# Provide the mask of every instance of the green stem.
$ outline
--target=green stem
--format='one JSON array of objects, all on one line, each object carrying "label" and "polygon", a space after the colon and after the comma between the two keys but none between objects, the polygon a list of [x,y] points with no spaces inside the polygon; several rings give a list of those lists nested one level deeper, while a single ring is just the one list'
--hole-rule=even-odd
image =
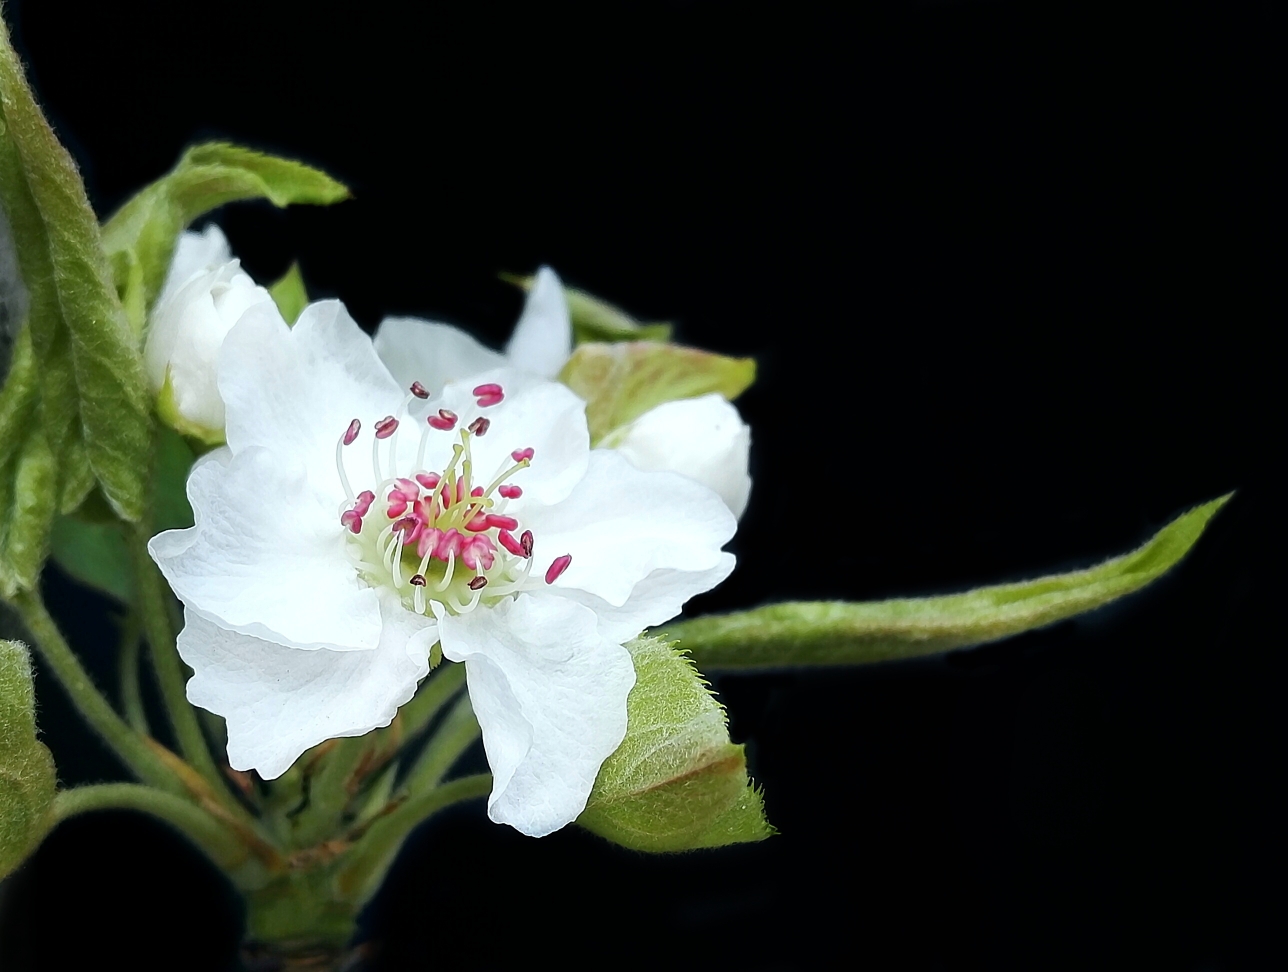
[{"label": "green stem", "polygon": [[437,713],[465,683],[466,672],[464,664],[446,663],[439,668],[438,672],[426,680],[412,700],[403,706],[399,711],[404,738],[410,740],[428,724]]},{"label": "green stem", "polygon": [[347,853],[335,876],[335,888],[349,900],[364,901],[375,891],[401,845],[411,831],[431,815],[455,803],[487,795],[491,790],[492,776],[484,773],[455,780],[412,796],[390,813],[375,821]]},{"label": "green stem", "polygon": [[472,709],[469,696],[465,695],[454,705],[429,741],[409,772],[403,785],[406,792],[417,793],[436,786],[451,767],[479,736],[480,728]]},{"label": "green stem", "polygon": [[360,767],[374,749],[377,743],[373,735],[340,739],[334,749],[323,758],[320,767],[310,780],[308,806],[293,820],[292,841],[296,846],[307,847],[320,842],[333,835],[338,828],[351,797],[350,785]]},{"label": "green stem", "polygon": [[187,701],[185,688],[186,676],[176,646],[174,634],[167,611],[164,580],[146,550],[149,531],[142,523],[131,531],[130,544],[135,575],[137,604],[142,623],[151,651],[151,657],[164,704],[182,755],[227,803],[235,803],[228,791],[226,781],[213,760],[193,707]]},{"label": "green stem", "polygon": [[231,874],[244,875],[248,867],[254,868],[256,863],[247,845],[241,841],[233,830],[199,807],[185,799],[150,787],[129,783],[113,783],[77,787],[57,793],[53,807],[54,821],[60,822],[76,815],[102,810],[129,809],[149,814],[172,825],[199,847],[218,867]]},{"label": "green stem", "polygon": [[174,793],[184,793],[184,786],[152,749],[144,737],[128,725],[115,711],[93,684],[88,674],[62,636],[37,592],[25,591],[17,594],[12,600],[34,640],[41,657],[49,666],[80,713],[134,774],[147,783]]},{"label": "green stem", "polygon": [[118,671],[120,701],[126,720],[132,728],[146,736],[149,732],[140,689],[140,627],[137,616],[132,611],[124,621],[119,652]]}]

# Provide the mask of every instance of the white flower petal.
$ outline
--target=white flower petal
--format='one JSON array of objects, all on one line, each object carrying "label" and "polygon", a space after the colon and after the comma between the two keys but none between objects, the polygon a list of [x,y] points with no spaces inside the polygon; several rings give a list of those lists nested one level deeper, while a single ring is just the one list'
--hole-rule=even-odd
[{"label": "white flower petal", "polygon": [[166,301],[175,291],[196,274],[230,261],[233,257],[228,241],[218,225],[210,222],[202,232],[184,231],[178,239],[165,280],[156,302],[157,307]]},{"label": "white flower petal", "polygon": [[628,650],[602,637],[593,611],[560,597],[524,595],[490,609],[439,619],[444,656],[465,662],[471,703],[478,718],[494,782],[488,806],[490,819],[510,825],[530,836],[543,836],[573,821],[583,810],[601,764],[618,747],[626,732],[626,698],[636,678]]},{"label": "white flower petal", "polygon": [[536,546],[533,576],[540,576],[558,555],[571,554],[571,564],[555,583],[556,589],[579,588],[616,606],[624,606],[636,585],[654,571],[667,568],[703,573],[721,564],[721,547],[735,534],[736,520],[719,496],[697,482],[672,472],[641,472],[613,450],[593,450],[585,476],[565,501],[550,507],[534,507],[526,511],[525,524],[534,531]]},{"label": "white flower petal", "polygon": [[192,469],[186,489],[197,520],[193,528],[162,533],[151,540],[148,547],[175,592],[189,608],[224,627],[283,645],[371,650],[378,644],[381,620],[375,591],[363,585],[346,554],[337,511],[311,489],[299,461],[254,447],[235,455],[225,448]]},{"label": "white flower petal", "polygon": [[723,552],[717,566],[705,571],[686,571],[667,569],[654,571],[636,585],[625,604],[614,606],[591,594],[571,588],[559,587],[559,595],[589,607],[598,617],[600,634],[616,643],[624,642],[640,634],[644,629],[662,624],[677,616],[688,599],[715,587],[726,579],[734,568],[737,559],[731,554]]},{"label": "white flower petal", "polygon": [[449,381],[465,378],[506,365],[505,356],[484,346],[464,331],[450,325],[413,318],[391,317],[381,322],[374,337],[375,350],[401,387],[408,388],[417,380],[432,392],[440,391]]},{"label": "white flower petal", "polygon": [[[568,388],[513,369],[500,369],[471,376],[468,380],[450,383],[443,391],[418,408],[417,415],[446,408],[459,415],[458,428],[467,427],[476,417],[486,417],[491,423],[486,435],[471,438],[475,480],[485,485],[515,463],[510,453],[528,447],[535,449],[531,467],[516,472],[510,481],[524,489],[524,496],[511,505],[516,514],[534,504],[553,504],[563,500],[583,477],[590,455],[588,430],[584,416],[585,403]],[[426,470],[441,471],[452,456],[452,447],[460,442],[458,432],[431,431],[424,461]],[[501,384],[506,397],[500,404],[480,409],[471,389],[487,383]],[[413,468],[420,432],[399,438],[400,458],[403,468]]]},{"label": "white flower petal", "polygon": [[221,628],[189,610],[177,644],[182,658],[195,672],[187,687],[188,700],[227,719],[229,763],[236,770],[257,770],[265,780],[279,777],[304,751],[330,738],[361,735],[390,723],[400,706],[410,700],[428,669],[428,651],[438,634],[433,621],[404,610],[395,597],[382,598],[384,624],[378,648],[367,651],[307,651],[267,642]]},{"label": "white flower petal", "polygon": [[555,377],[571,355],[572,347],[572,330],[569,312],[562,284],[556,274],[548,267],[540,267],[526,299],[524,309],[506,348],[506,354],[514,367],[549,378]]},{"label": "white flower petal", "polygon": [[663,403],[640,416],[621,433],[614,433],[614,448],[638,468],[651,471],[673,471],[692,478],[717,492],[737,518],[745,509],[751,487],[751,479],[748,471],[750,431],[734,406],[716,392],[701,397]]},{"label": "white flower petal", "polygon": [[[234,453],[259,445],[282,459],[293,458],[305,464],[312,487],[335,489],[337,505],[343,498],[335,468],[335,445],[353,418],[362,419],[362,441],[368,455],[373,423],[396,410],[405,395],[376,355],[370,338],[357,326],[339,301],[327,300],[306,306],[293,328],[288,326],[272,304],[257,304],[249,309],[225,339],[219,360],[219,390],[227,407],[226,438]],[[362,462],[357,456],[345,455],[349,461]]]}]

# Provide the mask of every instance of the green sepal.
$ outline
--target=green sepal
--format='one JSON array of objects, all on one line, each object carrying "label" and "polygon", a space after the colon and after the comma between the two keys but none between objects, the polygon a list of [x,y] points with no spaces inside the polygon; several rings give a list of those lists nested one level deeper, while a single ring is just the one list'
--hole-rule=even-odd
[{"label": "green sepal", "polygon": [[98,225],[73,161],[55,136],[33,98],[4,26],[0,23],[0,108],[4,117],[0,145],[0,201],[7,215],[29,297],[28,326],[41,385],[39,420],[56,465],[59,509],[75,507],[93,485],[83,466],[88,465],[118,515],[131,521],[141,516],[149,440],[150,410],[141,360],[100,242]]},{"label": "green sepal", "polygon": [[51,808],[56,790],[56,769],[48,749],[36,739],[35,703],[30,660],[26,647],[18,642],[0,641],[0,880],[17,868],[36,847],[51,826]]},{"label": "green sepal", "polygon": [[1228,494],[1179,516],[1137,550],[1088,569],[946,596],[867,602],[803,602],[779,604],[734,614],[710,616],[664,627],[668,637],[678,638],[705,670],[861,664],[921,656],[995,641],[1087,612],[1147,586],[1178,563],[1196,543],[1211,519],[1234,494]]},{"label": "green sepal", "polygon": [[207,427],[184,416],[178,407],[171,378],[171,369],[167,366],[164,379],[155,401],[157,415],[162,425],[202,444],[211,447],[225,443],[225,429]]},{"label": "green sepal", "polygon": [[622,744],[602,766],[578,824],[620,845],[647,852],[672,852],[762,840],[775,832],[765,818],[760,793],[749,783],[743,747],[730,742],[724,713],[687,657],[662,638],[640,637],[628,643],[638,678],[627,700],[628,728]]},{"label": "green sepal", "polygon": [[56,480],[57,465],[38,418],[41,390],[29,331],[24,328],[15,341],[9,375],[0,395],[0,595],[8,598],[20,591],[34,589],[47,552],[49,532],[55,510],[48,498]]},{"label": "green sepal", "polygon": [[298,263],[294,261],[284,275],[268,287],[268,291],[288,325],[293,325],[308,303],[308,296]]},{"label": "green sepal", "polygon": [[[573,331],[574,344],[594,342],[645,341],[667,342],[672,335],[672,325],[666,322],[642,323],[620,308],[577,288],[563,286]],[[501,273],[500,278],[527,291],[531,290],[536,277]]]},{"label": "green sepal", "polygon": [[190,147],[170,173],[140,191],[106,222],[102,229],[104,247],[116,272],[116,282],[126,304],[143,312],[130,320],[139,336],[143,333],[147,316],[163,284],[180,232],[196,218],[229,202],[265,198],[280,208],[292,204],[328,205],[349,198],[349,189],[324,173],[303,164],[226,143],[214,142]]},{"label": "green sepal", "polygon": [[732,358],[678,345],[640,342],[614,344],[594,343],[578,347],[560,372],[559,379],[587,403],[586,411],[592,445],[598,444],[610,434],[656,406],[671,401],[696,397],[715,392],[732,401],[754,382],[756,367],[753,359]]}]

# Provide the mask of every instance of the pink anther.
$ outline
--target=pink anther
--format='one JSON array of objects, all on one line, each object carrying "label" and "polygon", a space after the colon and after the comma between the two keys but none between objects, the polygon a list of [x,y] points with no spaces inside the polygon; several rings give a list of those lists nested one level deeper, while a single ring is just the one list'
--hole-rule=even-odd
[{"label": "pink anther", "polygon": [[346,511],[341,515],[340,520],[341,524],[348,529],[355,535],[359,534],[362,528],[362,515],[352,509]]},{"label": "pink anther", "polygon": [[404,497],[410,501],[419,498],[420,493],[418,484],[413,480],[405,478],[399,478],[395,480],[395,485],[397,489]]},{"label": "pink anther", "polygon": [[417,555],[423,559],[427,553],[433,553],[436,549],[443,535],[442,531],[436,528],[428,528],[422,531],[417,544]]},{"label": "pink anther", "polygon": [[409,582],[412,586],[421,587],[426,586],[426,578],[421,574],[417,573],[410,578]]},{"label": "pink anther", "polygon": [[482,436],[486,434],[491,424],[489,419],[482,417],[478,417],[468,426],[468,430],[477,436]]},{"label": "pink anther", "polygon": [[488,579],[484,576],[480,575],[473,578],[467,585],[471,590],[476,591],[480,590],[488,584]]},{"label": "pink anther", "polygon": [[388,518],[392,520],[404,515],[408,507],[408,502],[401,492],[395,490],[390,493],[386,511]]},{"label": "pink anther", "polygon": [[358,494],[352,511],[356,513],[361,517],[366,515],[375,499],[374,493],[369,490],[365,490]]},{"label": "pink anther", "polygon": [[482,497],[484,494],[484,490],[482,486],[477,486],[472,489],[470,495],[473,497]]},{"label": "pink anther", "polygon": [[501,530],[498,534],[498,538],[502,546],[510,553],[515,556],[528,556],[521,544],[509,531]]},{"label": "pink anther", "polygon": [[420,473],[415,476],[416,481],[427,490],[433,490],[441,481],[441,477],[438,473]]},{"label": "pink anther", "polygon": [[534,456],[534,450],[531,446],[511,452],[511,455],[515,462],[522,462],[526,460],[532,460]]},{"label": "pink anther", "polygon": [[396,534],[402,533],[402,545],[410,545],[416,542],[423,527],[419,520],[414,517],[409,516],[401,519],[394,524],[393,531]]},{"label": "pink anther", "polygon": [[480,407],[490,407],[498,404],[504,400],[504,394],[499,394],[482,396],[477,399],[477,402]]},{"label": "pink anther", "polygon": [[478,513],[466,523],[466,529],[477,533],[490,529],[489,517],[482,513]]},{"label": "pink anther", "polygon": [[531,530],[525,530],[521,536],[520,540],[525,557],[531,558],[533,553],[534,545],[534,538]]},{"label": "pink anther", "polygon": [[399,424],[398,420],[393,416],[389,415],[379,421],[375,425],[375,434],[377,439],[385,439],[392,435],[397,428]]},{"label": "pink anther", "polygon": [[433,556],[446,562],[453,553],[459,556],[463,537],[455,528],[451,528],[441,535]]},{"label": "pink anther", "polygon": [[465,540],[460,545],[459,557],[463,564],[470,569],[477,570],[480,563],[485,570],[493,567],[495,546],[488,537],[479,535]]},{"label": "pink anther", "polygon": [[520,487],[512,485],[501,485],[498,490],[501,496],[507,499],[517,499],[521,497],[523,492]]},{"label": "pink anther", "polygon": [[355,418],[349,423],[343,437],[343,444],[346,446],[355,441],[359,433],[361,426],[359,419]]},{"label": "pink anther", "polygon": [[449,431],[454,429],[459,417],[452,411],[445,409],[440,409],[437,415],[429,416],[427,420],[428,424],[433,428],[444,431]]},{"label": "pink anther", "polygon": [[518,526],[518,521],[514,518],[510,516],[498,514],[487,514],[486,519],[488,527],[514,531]]},{"label": "pink anther", "polygon": [[472,394],[477,397],[482,397],[492,395],[503,395],[503,389],[501,385],[497,383],[486,383],[475,387],[472,391]]},{"label": "pink anther", "polygon": [[555,559],[548,569],[545,575],[545,580],[547,584],[551,584],[567,569],[570,564],[572,559],[570,554],[565,554]]},{"label": "pink anther", "polygon": [[410,387],[410,391],[416,398],[424,400],[428,398],[430,394],[428,390],[418,381],[414,381]]}]

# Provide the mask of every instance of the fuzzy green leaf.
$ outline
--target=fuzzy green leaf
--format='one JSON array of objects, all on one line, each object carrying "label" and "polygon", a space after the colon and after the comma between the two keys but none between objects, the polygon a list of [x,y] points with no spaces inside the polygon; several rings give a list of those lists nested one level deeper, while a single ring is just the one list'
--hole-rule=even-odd
[{"label": "fuzzy green leaf", "polygon": [[263,197],[281,208],[291,204],[333,204],[349,197],[347,188],[324,173],[300,163],[225,143],[215,142],[194,146],[185,153],[171,172],[142,190],[111,217],[103,226],[103,244],[112,262],[122,299],[132,309],[131,322],[141,336],[148,312],[161,289],[180,232],[194,219],[226,203]]},{"label": "fuzzy green leaf", "polygon": [[577,821],[580,825],[612,841],[634,849],[655,852],[679,851],[761,840],[775,832],[765,819],[760,794],[749,784],[743,747],[729,741],[725,715],[688,659],[664,639],[642,637],[629,643],[638,679],[628,698],[628,729],[623,743],[601,768],[585,809]]},{"label": "fuzzy green leaf", "polygon": [[995,641],[1089,611],[1145,587],[1183,559],[1214,516],[1230,498],[1231,494],[1202,505],[1178,517],[1137,550],[1088,569],[946,596],[860,603],[838,602],[785,603],[734,614],[711,616],[666,626],[665,631],[691,652],[697,663],[707,670],[767,668],[802,665],[836,665],[861,664],[921,656]]},{"label": "fuzzy green leaf", "polygon": [[55,136],[33,98],[4,26],[0,23],[0,109],[4,131],[0,138],[0,200],[8,217],[22,276],[29,293],[28,327],[42,384],[40,414],[46,442],[58,466],[59,508],[74,508],[93,485],[82,466],[86,465],[119,515],[132,521],[142,514],[144,476],[148,461],[150,417],[141,359],[100,243],[99,229],[74,162]]},{"label": "fuzzy green leaf", "polygon": [[[671,337],[672,325],[666,322],[642,323],[620,308],[577,288],[564,286],[575,344],[596,342],[643,341],[667,342]],[[531,290],[536,277],[500,274],[503,279],[527,291]]]},{"label": "fuzzy green leaf", "polygon": [[15,342],[9,375],[0,396],[0,595],[11,597],[19,591],[33,589],[45,558],[54,509],[47,499],[56,479],[56,464],[38,417],[40,402],[40,385],[29,330],[23,329]]},{"label": "fuzzy green leaf", "polygon": [[308,303],[308,294],[298,264],[293,262],[283,277],[268,287],[269,292],[286,322],[292,326]]},{"label": "fuzzy green leaf", "polygon": [[56,772],[50,752],[36,737],[31,665],[26,647],[18,642],[0,641],[0,880],[13,871],[34,850],[51,825],[50,812],[56,789]]},{"label": "fuzzy green leaf", "polygon": [[659,404],[718,392],[731,401],[749,387],[755,379],[755,362],[751,359],[735,359],[679,345],[629,342],[613,344],[586,344],[577,348],[560,373],[559,379],[587,402],[587,419],[593,445]]}]

